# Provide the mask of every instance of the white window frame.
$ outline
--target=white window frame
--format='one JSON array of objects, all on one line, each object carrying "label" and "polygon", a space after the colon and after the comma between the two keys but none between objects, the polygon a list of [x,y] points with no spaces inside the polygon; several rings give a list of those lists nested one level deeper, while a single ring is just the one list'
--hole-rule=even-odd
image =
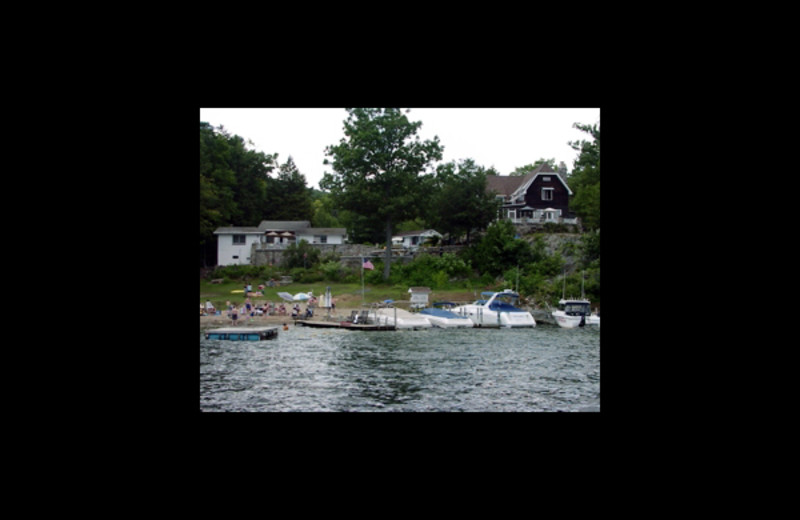
[{"label": "white window frame", "polygon": [[542,188],[542,192],[541,196],[543,201],[551,201],[553,200],[553,196],[554,188]]}]

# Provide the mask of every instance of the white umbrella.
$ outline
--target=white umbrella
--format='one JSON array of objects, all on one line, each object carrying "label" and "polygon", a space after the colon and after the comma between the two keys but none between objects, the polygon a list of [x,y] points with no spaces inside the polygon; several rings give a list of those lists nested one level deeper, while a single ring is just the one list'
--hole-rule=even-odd
[{"label": "white umbrella", "polygon": [[277,295],[281,297],[284,300],[289,301],[293,301],[293,297],[290,293],[284,292],[278,292]]},{"label": "white umbrella", "polygon": [[294,295],[293,300],[296,301],[304,301],[309,299],[310,297],[308,294],[304,293],[298,293]]}]

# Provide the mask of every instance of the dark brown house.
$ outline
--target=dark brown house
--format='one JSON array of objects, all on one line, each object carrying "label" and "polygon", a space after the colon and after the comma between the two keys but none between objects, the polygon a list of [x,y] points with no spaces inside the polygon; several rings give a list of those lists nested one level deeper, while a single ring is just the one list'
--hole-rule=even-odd
[{"label": "dark brown house", "polygon": [[573,194],[559,172],[555,172],[547,164],[543,164],[523,176],[487,176],[487,191],[493,192],[502,202],[500,217],[509,219],[516,223],[543,223],[547,222],[562,223],[577,223],[575,216],[569,211],[569,197]]}]

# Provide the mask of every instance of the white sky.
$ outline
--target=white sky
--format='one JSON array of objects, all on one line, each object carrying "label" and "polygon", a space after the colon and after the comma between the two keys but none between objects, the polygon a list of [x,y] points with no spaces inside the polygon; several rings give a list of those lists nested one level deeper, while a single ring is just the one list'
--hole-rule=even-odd
[{"label": "white sky", "polygon": [[[600,108],[473,108],[469,109],[453,108],[412,108],[407,117],[412,121],[422,121],[418,134],[423,141],[437,135],[444,148],[443,162],[473,158],[478,165],[488,168],[493,166],[502,175],[508,175],[517,167],[532,163],[541,158],[564,161],[570,173],[578,153],[566,144],[570,141],[591,140],[589,135],[572,127],[575,122],[591,125],[600,123]],[[325,171],[332,171],[332,167],[323,165],[326,146],[338,144],[344,136],[343,126],[347,116],[346,109],[276,108],[200,108],[200,120],[217,127],[221,125],[230,133],[253,142],[255,150],[271,154],[278,153],[278,162],[283,165],[290,155],[298,169],[306,178],[309,187],[317,188]]]}]

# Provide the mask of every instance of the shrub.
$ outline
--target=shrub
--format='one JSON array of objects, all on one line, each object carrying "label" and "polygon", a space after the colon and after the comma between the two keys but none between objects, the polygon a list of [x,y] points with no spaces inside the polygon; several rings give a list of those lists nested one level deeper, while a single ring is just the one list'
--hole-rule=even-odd
[{"label": "shrub", "polygon": [[341,280],[344,270],[342,264],[338,261],[329,261],[321,264],[320,269],[325,279],[333,282],[337,282]]},{"label": "shrub", "polygon": [[288,269],[298,268],[311,268],[319,263],[320,254],[320,250],[312,246],[305,239],[296,244],[290,244],[284,252],[283,259],[283,266]]}]

